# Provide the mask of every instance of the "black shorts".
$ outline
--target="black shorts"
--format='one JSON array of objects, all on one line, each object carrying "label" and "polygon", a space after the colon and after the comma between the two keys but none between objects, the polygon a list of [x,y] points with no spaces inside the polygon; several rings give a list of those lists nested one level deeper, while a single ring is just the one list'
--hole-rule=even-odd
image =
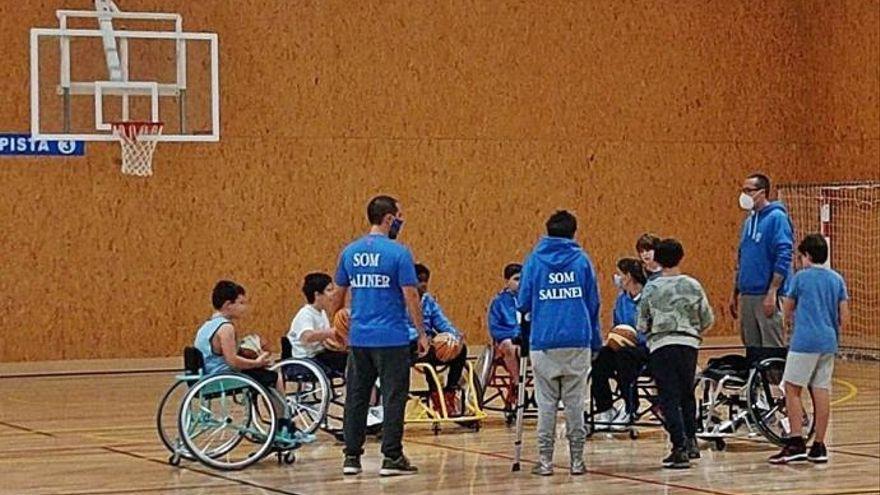
[{"label": "black shorts", "polygon": [[265,387],[269,389],[275,389],[278,377],[278,374],[274,371],[269,370],[265,368],[253,368],[251,369],[243,370],[242,373],[252,378]]}]

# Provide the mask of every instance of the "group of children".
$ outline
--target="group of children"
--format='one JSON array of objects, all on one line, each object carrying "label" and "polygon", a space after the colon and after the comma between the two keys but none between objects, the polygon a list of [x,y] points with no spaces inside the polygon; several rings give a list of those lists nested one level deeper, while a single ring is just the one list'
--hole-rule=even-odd
[{"label": "group of children", "polygon": [[[578,221],[567,211],[557,211],[546,222],[547,235],[541,238],[523,265],[512,263],[503,268],[504,286],[489,305],[488,326],[496,350],[512,378],[507,400],[515,402],[521,341],[528,337],[538,410],[538,462],[532,473],[551,476],[558,403],[564,403],[572,475],[584,474],[584,409],[588,372],[593,369],[591,391],[598,413],[596,422],[617,429],[629,423],[638,403],[632,387],[645,366],[657,384],[660,407],[673,449],[661,463],[668,468],[686,468],[701,455],[696,439],[696,406],[693,390],[698,351],[703,333],[715,320],[706,294],[698,280],[681,272],[680,265],[685,253],[681,242],[645,234],[635,243],[639,258],[618,259],[613,279],[619,291],[613,311],[612,325],[628,325],[639,330],[636,345],[614,349],[602,343],[599,320],[599,297],[595,269],[587,253],[574,239]],[[786,284],[784,311],[794,327],[783,379],[792,432],[801,431],[801,391],[808,386],[812,392],[816,417],[816,439],[808,454],[803,438],[793,432],[782,451],[769,462],[828,461],[824,440],[828,419],[830,383],[840,328],[848,316],[846,285],[838,273],[822,267],[828,256],[828,245],[821,235],[807,235],[798,247],[802,268]],[[231,281],[219,281],[211,294],[215,313],[198,330],[194,345],[203,353],[206,374],[238,370],[283,393],[282,377],[266,368],[272,363],[267,351],[252,360],[238,355],[234,322],[247,311],[245,288]],[[306,275],[302,288],[307,303],[294,316],[288,335],[293,357],[313,359],[330,374],[344,374],[349,353],[327,349],[322,343],[333,335],[330,320],[335,289],[332,278],[323,272]],[[431,271],[421,264],[415,266],[424,327],[430,336],[445,331],[461,337],[427,289]],[[453,415],[456,410],[454,396],[467,356],[466,349],[450,363],[442,398],[439,391],[432,391],[436,408],[442,399]],[[313,440],[295,431],[280,402],[277,443],[288,444]],[[609,381],[613,376],[626,399],[620,411],[613,407]],[[431,351],[413,360],[437,365],[441,362]],[[530,322],[530,336],[520,331],[523,318]],[[418,336],[411,321],[411,341]]]}]

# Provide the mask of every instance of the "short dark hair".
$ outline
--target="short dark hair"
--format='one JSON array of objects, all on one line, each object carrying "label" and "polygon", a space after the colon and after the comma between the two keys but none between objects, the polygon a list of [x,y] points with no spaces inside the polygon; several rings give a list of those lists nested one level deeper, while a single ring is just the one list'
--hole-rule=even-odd
[{"label": "short dark hair", "polygon": [[316,293],[323,293],[327,286],[332,282],[332,278],[328,274],[319,272],[306,274],[303,285],[302,290],[309,304],[315,303]]},{"label": "short dark hair", "polygon": [[826,241],[822,234],[814,233],[806,236],[804,238],[799,244],[797,249],[800,254],[809,256],[811,262],[818,264],[824,264],[828,258],[828,246]]},{"label": "short dark hair", "polygon": [[755,179],[757,183],[757,188],[765,190],[766,195],[769,196],[771,192],[771,182],[769,178],[765,175],[760,173],[753,173],[746,178],[751,179]]},{"label": "short dark hair", "polygon": [[574,215],[565,210],[559,210],[550,216],[546,223],[547,234],[552,237],[559,237],[572,239],[577,229],[577,221]]},{"label": "short dark hair", "polygon": [[518,263],[509,263],[504,267],[503,274],[504,278],[507,280],[511,279],[514,275],[521,273],[522,269],[522,265]]},{"label": "short dark hair", "polygon": [[678,266],[684,256],[684,250],[682,244],[677,240],[673,238],[667,238],[660,241],[655,249],[654,260],[664,268],[673,268]]},{"label": "short dark hair", "polygon": [[389,214],[396,215],[399,210],[396,199],[386,195],[381,195],[373,198],[368,205],[367,210],[367,216],[371,225],[380,225],[385,215]]},{"label": "short dark hair", "polygon": [[638,238],[635,246],[636,252],[640,253],[644,251],[651,251],[656,250],[657,246],[661,239],[655,235],[651,233],[644,233]]},{"label": "short dark hair", "polygon": [[240,295],[245,295],[245,291],[244,287],[232,281],[226,280],[219,280],[216,284],[212,292],[212,304],[215,310],[220,310],[226,302],[235,302]]},{"label": "short dark hair", "polygon": [[419,263],[415,264],[415,271],[418,279],[421,275],[425,275],[425,281],[428,281],[430,278],[430,271],[426,265]]},{"label": "short dark hair", "polygon": [[630,275],[635,281],[644,286],[647,282],[647,277],[645,272],[644,265],[641,260],[633,258],[622,258],[617,261],[617,267],[622,273]]}]

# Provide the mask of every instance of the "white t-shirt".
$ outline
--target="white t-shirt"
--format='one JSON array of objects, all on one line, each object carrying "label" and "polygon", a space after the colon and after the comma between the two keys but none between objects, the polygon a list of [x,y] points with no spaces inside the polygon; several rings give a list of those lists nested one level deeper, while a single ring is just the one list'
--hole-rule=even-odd
[{"label": "white t-shirt", "polygon": [[319,311],[309,304],[307,304],[301,308],[293,319],[287,337],[291,343],[292,347],[292,357],[297,358],[311,358],[325,350],[322,341],[310,344],[303,344],[300,339],[302,334],[307,331],[322,330],[330,327],[329,319],[325,311]]}]

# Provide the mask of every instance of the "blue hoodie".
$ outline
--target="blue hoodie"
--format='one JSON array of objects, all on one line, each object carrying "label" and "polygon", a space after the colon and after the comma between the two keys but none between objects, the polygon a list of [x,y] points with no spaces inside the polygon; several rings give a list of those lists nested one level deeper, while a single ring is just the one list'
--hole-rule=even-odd
[{"label": "blue hoodie", "polygon": [[767,293],[774,273],[778,273],[787,279],[791,272],[793,252],[793,230],[791,221],[783,204],[779,202],[773,202],[759,211],[752,211],[746,219],[742,228],[738,256],[737,288],[742,295],[763,295]]},{"label": "blue hoodie", "polygon": [[561,348],[580,348],[589,347],[598,352],[602,345],[599,318],[599,297],[594,268],[586,253],[574,240],[564,238],[544,236],[538,243],[524,264],[518,298],[520,312],[530,314],[531,328],[530,344],[532,349],[540,351]]},{"label": "blue hoodie", "polygon": [[[625,291],[620,291],[613,308],[612,321],[612,326],[624,325],[628,325],[637,330],[638,308],[638,303],[642,294],[638,294],[634,299]],[[647,348],[646,335],[642,332],[637,332],[637,341],[640,346]]]},{"label": "blue hoodie", "polygon": [[517,320],[516,307],[516,298],[515,294],[506,289],[497,294],[491,303],[488,314],[488,324],[490,335],[494,342],[500,342],[507,339],[514,339],[520,335],[520,327]]},{"label": "blue hoodie", "polygon": [[[424,325],[428,336],[432,337],[439,333],[448,332],[460,338],[462,334],[454,327],[436,300],[431,294],[426,292],[422,295],[421,302],[421,306]],[[414,326],[410,317],[409,322],[409,336],[411,342],[418,339],[418,331]]]}]

